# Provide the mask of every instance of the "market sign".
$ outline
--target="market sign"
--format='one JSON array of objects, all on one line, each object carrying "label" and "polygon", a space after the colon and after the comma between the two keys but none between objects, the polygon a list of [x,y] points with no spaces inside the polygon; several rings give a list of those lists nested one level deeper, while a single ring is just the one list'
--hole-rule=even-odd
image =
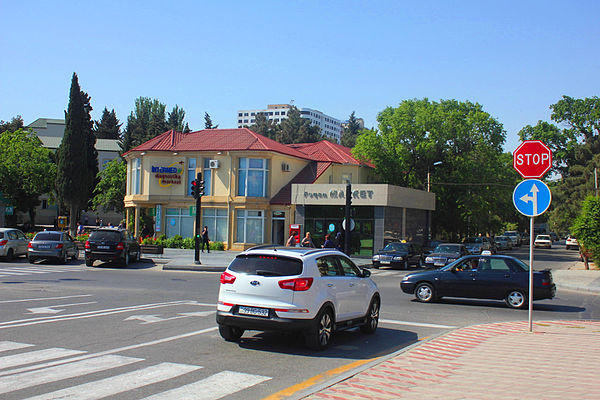
[{"label": "market sign", "polygon": [[156,179],[158,179],[159,186],[164,187],[168,187],[174,184],[182,184],[182,176],[183,170],[181,166],[177,166],[178,164],[183,165],[183,161],[179,161],[171,164],[165,167],[163,166],[151,166],[151,171]]}]

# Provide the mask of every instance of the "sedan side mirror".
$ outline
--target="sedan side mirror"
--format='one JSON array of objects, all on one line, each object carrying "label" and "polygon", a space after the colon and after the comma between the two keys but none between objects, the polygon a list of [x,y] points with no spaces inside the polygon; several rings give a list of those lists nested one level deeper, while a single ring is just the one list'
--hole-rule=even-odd
[{"label": "sedan side mirror", "polygon": [[371,274],[370,270],[366,269],[362,269],[362,276],[363,278],[367,278],[371,276]]}]

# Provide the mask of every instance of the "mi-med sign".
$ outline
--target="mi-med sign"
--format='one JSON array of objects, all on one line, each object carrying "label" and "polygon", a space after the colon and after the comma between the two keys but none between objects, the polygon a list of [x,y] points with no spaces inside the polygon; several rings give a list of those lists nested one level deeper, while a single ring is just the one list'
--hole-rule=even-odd
[{"label": "mi-med sign", "polygon": [[552,166],[552,152],[543,142],[536,140],[524,141],[513,153],[513,168],[524,178],[540,178],[549,171]]}]

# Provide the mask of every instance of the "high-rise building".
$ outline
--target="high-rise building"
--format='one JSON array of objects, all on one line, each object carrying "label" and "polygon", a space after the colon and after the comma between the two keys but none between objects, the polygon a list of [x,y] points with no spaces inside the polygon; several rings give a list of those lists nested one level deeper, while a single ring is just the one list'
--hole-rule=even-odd
[{"label": "high-rise building", "polygon": [[[320,111],[308,108],[298,108],[302,117],[310,120],[311,124],[320,127],[322,135],[333,139],[338,143],[340,142],[342,130],[341,121],[325,114]],[[287,118],[291,105],[289,104],[271,104],[265,109],[243,110],[238,110],[237,124],[238,128],[249,126],[255,123],[255,118],[258,113],[264,113],[268,120],[278,123]]]}]

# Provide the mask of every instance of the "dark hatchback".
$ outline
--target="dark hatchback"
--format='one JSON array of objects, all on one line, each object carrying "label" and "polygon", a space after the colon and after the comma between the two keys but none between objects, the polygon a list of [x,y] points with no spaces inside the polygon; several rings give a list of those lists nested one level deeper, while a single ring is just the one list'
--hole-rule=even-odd
[{"label": "dark hatchback", "polygon": [[471,254],[463,244],[453,243],[441,243],[432,252],[425,257],[425,268],[439,268],[451,263],[464,256]]},{"label": "dark hatchback", "polygon": [[140,246],[133,236],[126,230],[106,227],[93,230],[85,244],[85,261],[87,266],[93,266],[94,261],[98,260],[116,262],[124,266],[128,266],[131,261],[139,261],[140,257]]},{"label": "dark hatchback", "polygon": [[409,265],[416,265],[421,266],[423,262],[423,250],[418,244],[406,242],[392,242],[387,244],[384,248],[376,252],[372,257],[372,263],[374,268],[378,268],[381,266],[390,266],[393,268],[397,268],[408,269]]},{"label": "dark hatchback", "polygon": [[[516,258],[508,256],[492,255],[472,255],[464,257],[449,265],[437,270],[418,272],[406,275],[401,283],[401,288],[405,293],[414,294],[417,300],[423,302],[432,302],[444,297],[453,297],[504,300],[510,308],[523,308],[528,304],[529,266]],[[553,299],[556,290],[550,270],[533,272],[534,300]]]}]

